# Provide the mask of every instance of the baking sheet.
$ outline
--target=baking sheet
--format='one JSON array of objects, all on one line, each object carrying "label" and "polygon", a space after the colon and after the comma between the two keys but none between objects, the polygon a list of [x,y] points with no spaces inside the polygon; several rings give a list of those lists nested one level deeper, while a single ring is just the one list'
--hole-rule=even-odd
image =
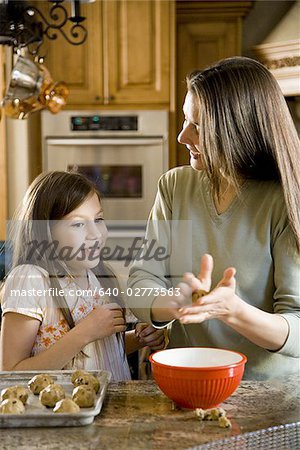
[{"label": "baking sheet", "polygon": [[[96,397],[95,404],[93,408],[81,408],[79,413],[54,413],[51,408],[47,408],[40,403],[39,396],[35,395],[30,392],[27,403],[23,414],[0,414],[0,428],[23,427],[59,427],[82,426],[90,424],[93,422],[95,416],[99,414],[101,410],[111,376],[110,372],[105,371],[89,370],[88,372],[97,377],[100,382],[100,389]],[[53,378],[55,383],[62,385],[66,393],[66,397],[71,397],[72,391],[74,387],[71,381],[71,377],[74,371],[64,370],[66,371],[29,371],[7,372],[0,372],[0,391],[10,386],[19,385],[26,387],[28,382],[33,376],[43,373],[48,374]]]}]

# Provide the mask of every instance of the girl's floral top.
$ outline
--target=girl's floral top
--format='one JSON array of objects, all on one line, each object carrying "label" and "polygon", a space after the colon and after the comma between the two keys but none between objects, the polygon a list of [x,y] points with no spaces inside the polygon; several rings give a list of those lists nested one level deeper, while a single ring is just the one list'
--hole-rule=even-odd
[{"label": "girl's floral top", "polygon": [[[40,326],[32,350],[33,356],[49,348],[65,335],[70,329],[67,322],[53,301],[53,289],[50,285],[49,273],[38,266],[30,265],[22,265],[17,267],[10,273],[5,284],[4,297],[2,308],[3,314],[10,312],[16,312],[39,320]],[[112,379],[118,381],[130,379],[130,372],[122,341],[114,334],[91,343],[84,347],[82,352],[75,356],[64,369],[107,370],[112,373]],[[110,298],[101,295],[100,284],[93,272],[88,270],[89,289],[82,291],[71,278],[67,277],[59,279],[61,289],[59,293],[64,295],[74,321],[75,325],[94,309],[110,302]]]}]

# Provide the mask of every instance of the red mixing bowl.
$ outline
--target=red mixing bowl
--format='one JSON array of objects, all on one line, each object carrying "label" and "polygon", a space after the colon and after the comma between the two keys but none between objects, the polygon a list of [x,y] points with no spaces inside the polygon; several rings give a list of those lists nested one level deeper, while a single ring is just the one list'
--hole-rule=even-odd
[{"label": "red mixing bowl", "polygon": [[163,393],[179,405],[186,408],[201,408],[206,409],[215,407],[225,400],[236,390],[243,376],[245,364],[247,360],[246,356],[237,352],[225,349],[201,347],[189,347],[187,348],[176,348],[159,351],[150,356],[150,360],[154,379]]}]

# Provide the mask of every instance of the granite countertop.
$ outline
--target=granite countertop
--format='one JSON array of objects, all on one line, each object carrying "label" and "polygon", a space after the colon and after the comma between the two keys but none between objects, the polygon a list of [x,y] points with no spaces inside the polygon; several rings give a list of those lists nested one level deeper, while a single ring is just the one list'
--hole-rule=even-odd
[{"label": "granite countertop", "polygon": [[290,423],[299,421],[300,377],[291,377],[284,380],[274,380],[266,382],[243,381],[234,394],[221,405],[225,410],[232,423],[232,429],[220,429],[217,422],[200,421],[192,410],[173,409],[171,401],[161,393],[153,381],[133,381],[110,384],[102,411],[95,419],[94,424],[83,427],[69,428],[0,429],[0,446],[2,450],[8,450],[43,449],[48,450],[65,449],[88,450],[100,449],[119,450],[128,449],[133,450],[154,449],[186,449],[197,445],[243,433],[282,424]]}]

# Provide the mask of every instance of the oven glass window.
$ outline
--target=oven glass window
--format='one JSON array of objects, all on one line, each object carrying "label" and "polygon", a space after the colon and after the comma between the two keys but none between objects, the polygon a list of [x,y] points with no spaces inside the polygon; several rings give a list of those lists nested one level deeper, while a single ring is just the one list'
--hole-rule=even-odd
[{"label": "oven glass window", "polygon": [[69,165],[67,170],[75,170],[94,182],[102,195],[106,198],[142,198],[142,166],[132,165],[123,165],[119,166],[113,165],[100,165],[102,166],[94,165],[89,166],[87,165]]}]

